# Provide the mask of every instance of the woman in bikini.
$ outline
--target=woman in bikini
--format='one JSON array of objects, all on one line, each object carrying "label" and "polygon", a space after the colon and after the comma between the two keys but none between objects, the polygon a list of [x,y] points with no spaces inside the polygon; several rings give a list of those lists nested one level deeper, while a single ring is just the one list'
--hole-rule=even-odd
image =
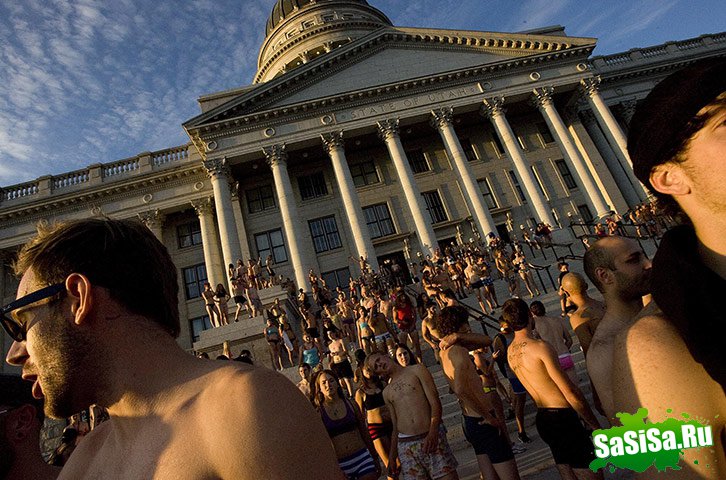
[{"label": "woman in bikini", "polygon": [[[293,357],[298,356],[299,343],[295,333],[287,318],[286,314],[283,310],[277,318],[280,325],[280,333],[286,348],[291,365],[294,365]],[[287,337],[288,342],[285,342],[285,337]]]},{"label": "woman in bikini", "polygon": [[308,332],[303,335],[303,342],[300,349],[299,364],[308,364],[313,372],[320,370],[322,368],[321,359],[321,353],[313,339]]},{"label": "woman in bikini", "polygon": [[375,448],[366,427],[364,417],[356,404],[351,402],[345,398],[337,378],[331,370],[324,370],[317,374],[313,383],[313,400],[315,405],[320,413],[323,423],[329,435],[340,466],[347,478],[361,480],[375,480],[379,478],[381,471]]},{"label": "woman in bikini", "polygon": [[359,312],[359,317],[357,321],[358,342],[361,348],[368,354],[375,350],[375,334],[368,322],[368,310],[364,307],[360,307]]},{"label": "woman in bikini", "polygon": [[282,370],[283,368],[282,361],[280,355],[280,348],[281,338],[279,328],[275,323],[275,322],[272,318],[268,318],[266,326],[263,332],[269,346],[272,359],[273,367],[276,370]]},{"label": "woman in bikini", "polygon": [[384,385],[380,378],[373,374],[366,366],[361,368],[359,377],[360,385],[355,395],[355,400],[360,409],[365,415],[369,434],[377,453],[386,468],[388,467],[388,463],[392,429],[392,423],[389,410],[384,401],[382,392],[383,392]]},{"label": "woman in bikini", "polygon": [[219,283],[215,291],[214,300],[217,307],[220,313],[220,321],[221,325],[229,325],[228,316],[228,302],[230,297],[225,288],[223,284]]},{"label": "woman in bikini", "polygon": [[530,266],[524,254],[520,249],[514,253],[513,264],[517,270],[519,275],[526,287],[531,298],[541,295],[537,287],[531,272]]}]

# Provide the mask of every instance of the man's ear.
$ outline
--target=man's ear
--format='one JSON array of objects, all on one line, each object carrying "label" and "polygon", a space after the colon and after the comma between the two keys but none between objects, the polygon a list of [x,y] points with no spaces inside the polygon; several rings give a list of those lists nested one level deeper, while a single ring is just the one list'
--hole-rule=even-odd
[{"label": "man's ear", "polygon": [[94,291],[91,282],[85,275],[77,273],[71,273],[66,280],[66,287],[68,295],[71,300],[71,311],[74,316],[74,323],[80,324],[86,321],[94,303]]},{"label": "man's ear", "polygon": [[680,165],[674,162],[668,162],[655,166],[651,171],[649,179],[651,184],[655,190],[661,193],[673,196],[679,196],[691,193],[691,189],[688,176]]},{"label": "man's ear", "polygon": [[599,281],[601,285],[612,285],[614,277],[613,272],[609,269],[602,267],[597,267],[595,270],[595,276]]}]

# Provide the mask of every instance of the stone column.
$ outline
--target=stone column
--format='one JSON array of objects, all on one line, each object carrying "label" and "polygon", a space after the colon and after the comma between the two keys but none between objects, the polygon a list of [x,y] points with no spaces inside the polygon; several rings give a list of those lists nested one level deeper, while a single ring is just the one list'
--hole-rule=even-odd
[{"label": "stone column", "polygon": [[489,118],[509,157],[514,165],[516,174],[520,183],[524,188],[524,193],[538,220],[552,226],[556,224],[544,198],[537,188],[536,181],[517,140],[505,116],[504,103],[504,97],[497,97],[485,100],[481,112],[485,117]]},{"label": "stone column", "polygon": [[324,147],[330,157],[333,167],[338,187],[340,191],[350,228],[355,244],[357,255],[367,258],[371,268],[377,271],[379,267],[370,235],[346,158],[344,148],[343,131],[320,135],[324,146]]},{"label": "stone column", "polygon": [[415,182],[411,168],[400,139],[398,131],[399,119],[378,122],[379,135],[384,141],[394,165],[413,218],[421,249],[423,255],[432,255],[437,245],[436,237],[430,221],[426,217],[426,209],[424,200]]},{"label": "stone column", "polygon": [[307,291],[311,290],[307,273],[309,261],[304,255],[305,250],[301,242],[304,237],[303,231],[299,221],[299,216],[293,191],[287,167],[287,156],[284,143],[263,148],[263,152],[272,171],[282,219],[284,233],[297,286]]},{"label": "stone column", "polygon": [[552,100],[553,88],[548,87],[534,89],[533,103],[537,106],[543,115],[549,128],[556,140],[563,154],[566,161],[579,178],[583,193],[598,217],[606,216],[610,208],[589,172],[583,159],[573,142]]},{"label": "stone column", "polygon": [[628,205],[632,207],[638,204],[641,200],[632,184],[631,180],[625,171],[629,168],[621,164],[604,135],[596,121],[593,112],[590,110],[579,112],[584,126],[601,155],[624,197]]},{"label": "stone column", "polygon": [[155,209],[140,213],[138,215],[139,220],[143,222],[147,228],[149,228],[158,240],[163,243],[162,235],[163,229],[163,225],[165,217],[158,209]]},{"label": "stone column", "polygon": [[597,87],[599,83],[599,77],[594,77],[581,80],[581,85],[583,93],[606,137],[608,141],[611,145],[618,159],[621,163],[632,183],[636,192],[641,200],[646,200],[648,196],[642,185],[633,172],[632,162],[627,151],[627,140],[623,132],[612,113],[604,102]]},{"label": "stone column", "polygon": [[241,257],[241,253],[238,234],[232,206],[232,200],[230,188],[230,171],[225,158],[204,161],[204,165],[211,180],[214,194],[214,200],[220,234],[220,238],[224,261],[224,265],[233,264]]},{"label": "stone column", "polygon": [[448,156],[452,161],[454,169],[462,184],[465,193],[464,197],[468,207],[477,224],[479,231],[486,235],[491,232],[497,232],[496,227],[480,190],[459,140],[454,130],[452,122],[453,116],[453,107],[444,107],[433,110],[431,124],[440,134]]},{"label": "stone column", "polygon": [[239,182],[235,182],[231,187],[231,195],[232,207],[237,229],[239,245],[240,244],[241,257],[245,263],[247,259],[251,258],[251,252],[249,244],[241,206],[239,190]]},{"label": "stone column", "polygon": [[226,264],[223,264],[219,249],[220,245],[219,239],[213,215],[213,202],[211,197],[205,197],[190,202],[198,216],[200,227],[204,257],[208,280],[214,287],[220,283],[227,285],[228,281],[226,273]]}]

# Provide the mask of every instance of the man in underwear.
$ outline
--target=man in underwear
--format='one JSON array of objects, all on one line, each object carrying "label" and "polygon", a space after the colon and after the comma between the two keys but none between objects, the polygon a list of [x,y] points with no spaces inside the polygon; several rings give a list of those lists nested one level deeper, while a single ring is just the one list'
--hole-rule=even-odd
[{"label": "man in underwear", "polygon": [[370,307],[368,322],[368,325],[374,334],[375,349],[380,352],[389,352],[395,348],[395,335],[386,316],[378,310],[378,301],[373,301],[369,303]]},{"label": "man in underwear", "polygon": [[[445,428],[442,422],[442,405],[433,378],[425,366],[419,364],[402,367],[388,355],[380,353],[373,353],[366,358],[364,365],[377,375],[390,379],[383,392],[384,399],[391,415],[393,426],[388,467],[389,476],[406,480],[417,480],[423,478],[441,480],[457,480],[457,462],[448,443]],[[400,460],[400,468],[396,460]]]},{"label": "man in underwear", "polygon": [[[467,439],[474,449],[482,478],[499,478],[503,480],[518,480],[519,476],[508,435],[504,418],[499,418],[496,413],[496,406],[484,392],[481,380],[467,348],[458,344],[441,351],[441,364],[448,381],[459,401],[463,416],[463,430]],[[454,333],[464,333],[469,331],[468,312],[463,306],[452,306],[443,308],[437,319],[435,331],[438,336],[445,337]]]},{"label": "man in underwear", "polygon": [[560,368],[557,356],[553,348],[546,342],[532,338],[531,332],[531,314],[526,302],[520,299],[511,299],[504,303],[502,313],[504,320],[514,331],[514,339],[507,350],[507,361],[538,407],[536,422],[538,432],[551,449],[557,468],[563,479],[589,479],[602,478],[602,474],[593,472],[588,467],[595,457],[589,433],[580,422],[581,417],[590,430],[600,429],[597,420],[579,389]]},{"label": "man in underwear", "polygon": [[539,301],[533,301],[530,305],[530,310],[533,316],[533,328],[541,340],[542,339],[552,346],[558,356],[558,360],[561,368],[565,371],[574,384],[578,385],[578,379],[570,350],[573,342],[572,337],[569,331],[565,326],[562,319],[546,316],[546,311],[543,303]]},{"label": "man in underwear", "polygon": [[[20,250],[14,271],[21,276],[16,301],[2,308],[2,324],[13,342],[7,355],[7,362],[22,368],[22,378],[32,383],[32,396],[45,399],[45,414],[55,418],[66,418],[94,403],[107,409],[110,417],[87,435],[71,456],[59,477],[70,479],[101,478],[135,479],[142,478],[298,479],[303,478],[343,478],[325,430],[313,409],[289,380],[266,369],[250,367],[242,363],[201,360],[185,352],[175,340],[180,332],[177,270],[167,250],[141,222],[128,220],[90,219],[40,227],[39,233]],[[267,461],[271,452],[275,452],[275,462]]]},{"label": "man in underwear", "polygon": [[577,273],[571,272],[563,276],[562,281],[562,290],[568,297],[571,304],[578,308],[569,314],[570,324],[578,339],[583,352],[586,357],[593,336],[604,313],[605,308],[603,303],[592,298],[587,294],[588,285],[583,276]]},{"label": "man in underwear", "polygon": [[[726,478],[726,456],[724,442],[726,438],[726,347],[726,316],[722,301],[726,287],[726,59],[712,57],[687,67],[660,82],[637,108],[629,129],[628,147],[636,176],[658,197],[658,203],[671,214],[679,210],[689,218],[691,224],[671,229],[663,237],[653,261],[651,278],[652,302],[647,305],[631,327],[615,343],[613,384],[618,386],[615,396],[615,410],[632,413],[640,407],[646,407],[651,422],[660,422],[669,417],[668,408],[678,415],[685,411],[693,418],[704,419],[712,428],[714,446],[710,448],[685,449],[680,471],[659,473],[658,478]],[[653,478],[649,470],[642,475]]]},{"label": "man in underwear", "polygon": [[0,478],[7,480],[31,479],[36,480],[53,480],[60,474],[60,468],[49,465],[42,459],[40,448],[40,431],[44,421],[43,400],[33,398],[31,384],[22,380],[19,376],[7,374],[0,374]]},{"label": "man in underwear", "polygon": [[600,239],[590,247],[584,256],[583,263],[586,274],[593,284],[603,295],[606,307],[605,313],[592,339],[586,360],[589,376],[608,420],[612,423],[616,413],[613,404],[613,387],[612,380],[613,350],[616,337],[630,326],[643,307],[643,297],[650,293],[650,283],[651,263],[635,240],[616,236],[611,236]]}]

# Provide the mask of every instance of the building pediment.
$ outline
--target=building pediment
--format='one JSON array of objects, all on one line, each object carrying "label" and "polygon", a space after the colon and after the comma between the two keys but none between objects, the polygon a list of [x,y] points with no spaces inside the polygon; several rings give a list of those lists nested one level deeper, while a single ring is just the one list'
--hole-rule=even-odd
[{"label": "building pediment", "polygon": [[239,95],[184,123],[185,128],[198,148],[203,146],[198,139],[207,132],[233,129],[281,118],[285,116],[332,105],[340,105],[365,91],[390,93],[390,88],[407,88],[403,84],[454,81],[463,75],[469,78],[489,72],[500,74],[502,69],[515,69],[572,56],[586,58],[595,46],[596,39],[550,34],[458,31],[392,27],[381,29],[311,61],[274,79],[244,91]]}]

